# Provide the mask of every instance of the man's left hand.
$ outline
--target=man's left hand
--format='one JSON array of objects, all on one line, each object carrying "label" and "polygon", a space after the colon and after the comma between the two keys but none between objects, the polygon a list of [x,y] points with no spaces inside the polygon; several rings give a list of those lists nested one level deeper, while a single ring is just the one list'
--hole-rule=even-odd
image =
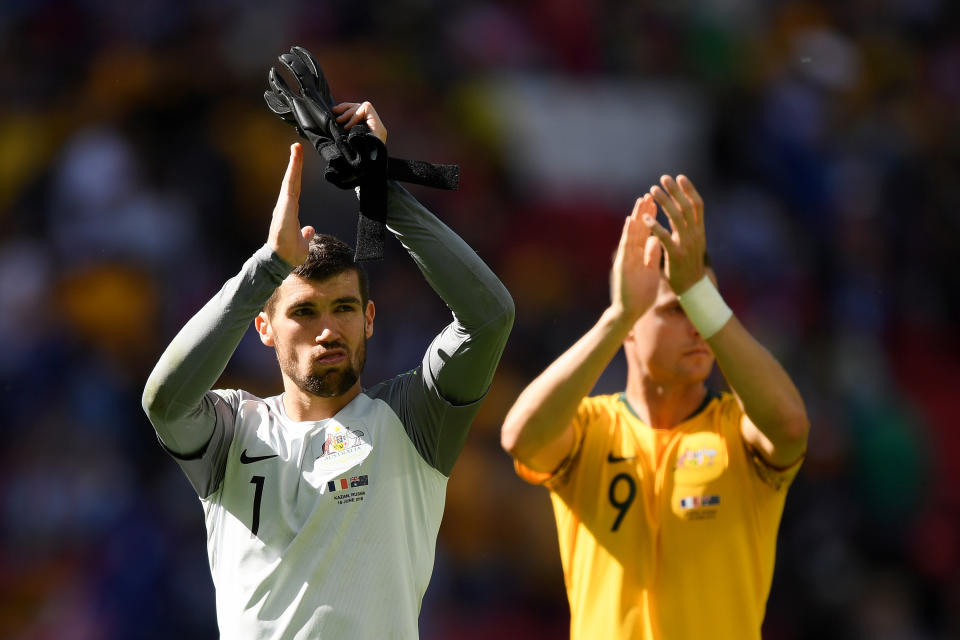
[{"label": "man's left hand", "polygon": [[684,174],[675,179],[668,175],[663,175],[660,180],[662,187],[652,186],[650,193],[670,220],[671,231],[666,230],[651,214],[643,215],[643,221],[660,241],[665,253],[665,274],[673,291],[679,295],[686,291],[703,277],[705,272],[704,260],[706,248],[704,220],[704,203],[691,181]]}]

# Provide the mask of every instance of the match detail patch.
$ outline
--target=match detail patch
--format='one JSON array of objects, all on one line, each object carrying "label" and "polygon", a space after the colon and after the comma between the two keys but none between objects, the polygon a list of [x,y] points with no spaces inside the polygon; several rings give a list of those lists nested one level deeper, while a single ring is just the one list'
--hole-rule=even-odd
[{"label": "match detail patch", "polygon": [[328,492],[332,492],[369,485],[368,475],[360,475],[358,476],[353,476],[340,478],[337,480],[332,480],[327,482],[327,488]]},{"label": "match detail patch", "polygon": [[696,508],[700,507],[715,506],[720,504],[720,495],[705,495],[701,496],[691,496],[680,498],[680,507],[684,510]]}]

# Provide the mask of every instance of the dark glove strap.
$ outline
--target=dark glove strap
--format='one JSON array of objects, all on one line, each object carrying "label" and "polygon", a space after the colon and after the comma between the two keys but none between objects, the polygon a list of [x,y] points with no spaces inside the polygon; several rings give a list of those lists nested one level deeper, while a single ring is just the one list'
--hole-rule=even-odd
[{"label": "dark glove strap", "polygon": [[387,167],[387,178],[434,188],[450,190],[456,190],[459,185],[460,169],[458,165],[440,164],[389,157]]},{"label": "dark glove strap", "polygon": [[368,132],[365,126],[356,134],[349,136],[349,141],[359,160],[360,204],[355,260],[360,261],[378,260],[382,258],[386,234],[387,200],[387,149],[383,142]]},{"label": "dark glove strap", "polygon": [[[382,259],[385,244],[386,232],[385,218],[386,214],[386,184],[382,182],[382,188],[378,189],[373,185],[361,186],[360,191],[361,204],[358,219],[355,254],[355,261],[369,261]],[[378,215],[384,219],[374,219],[371,215]],[[383,200],[378,207],[375,201],[379,200]]]}]

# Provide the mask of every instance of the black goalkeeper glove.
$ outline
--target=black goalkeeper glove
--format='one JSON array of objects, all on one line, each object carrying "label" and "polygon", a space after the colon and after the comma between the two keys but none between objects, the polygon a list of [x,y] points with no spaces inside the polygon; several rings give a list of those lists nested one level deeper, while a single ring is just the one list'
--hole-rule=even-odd
[{"label": "black goalkeeper glove", "polygon": [[327,81],[316,59],[305,48],[293,46],[290,53],[280,55],[279,60],[298,82],[299,94],[294,93],[273,67],[268,74],[270,89],[263,94],[268,107],[283,120],[295,126],[299,134],[314,146],[327,163],[325,178],[340,188],[360,187],[360,207],[356,253],[356,260],[382,259],[385,234],[386,208],[386,180],[390,178],[438,188],[457,189],[460,169],[455,165],[436,165],[425,162],[388,158],[386,147],[363,123],[358,123],[345,133],[332,111],[333,101]]}]

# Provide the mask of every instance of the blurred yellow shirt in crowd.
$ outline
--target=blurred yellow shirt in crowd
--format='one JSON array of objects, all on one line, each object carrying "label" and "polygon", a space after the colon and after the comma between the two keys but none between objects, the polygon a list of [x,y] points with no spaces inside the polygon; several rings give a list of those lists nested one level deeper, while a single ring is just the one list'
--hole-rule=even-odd
[{"label": "blurred yellow shirt in crowd", "polygon": [[617,639],[675,640],[711,638],[717,640],[759,638],[774,567],[776,538],[788,486],[800,468],[801,460],[785,470],[775,470],[746,448],[740,432],[742,410],[732,394],[712,395],[696,414],[671,430],[653,430],[639,419],[622,394],[584,398],[574,419],[575,443],[570,455],[554,474],[537,473],[517,463],[518,473],[527,481],[549,487],[557,525],[560,550],[571,614],[572,640]]}]

